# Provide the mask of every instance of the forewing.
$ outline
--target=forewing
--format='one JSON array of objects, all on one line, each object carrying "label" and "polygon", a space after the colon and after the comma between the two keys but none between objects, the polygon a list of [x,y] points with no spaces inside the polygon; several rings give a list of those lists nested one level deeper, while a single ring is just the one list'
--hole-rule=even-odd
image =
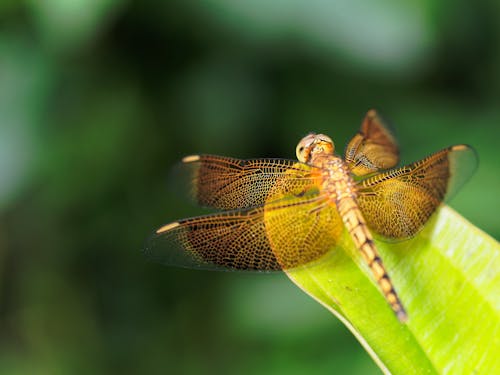
[{"label": "forewing", "polygon": [[[183,158],[183,168],[189,179],[188,183],[191,187],[191,193],[195,201],[200,205],[220,209],[228,210],[261,206],[265,203],[269,192],[278,180],[285,190],[303,189],[313,183],[311,172],[314,168],[308,165],[284,159],[258,159],[242,160],[233,158],[210,155],[194,155]],[[286,174],[286,180],[282,179]]]},{"label": "forewing", "polygon": [[399,151],[396,140],[375,110],[370,110],[365,117],[360,130],[349,143],[345,151],[345,159],[353,173],[358,176],[361,176],[376,172],[379,170],[387,169],[395,167],[399,161]]},{"label": "forewing", "polygon": [[422,160],[401,168],[388,171],[362,181],[358,183],[358,203],[369,226],[378,233],[390,239],[403,239],[415,235],[423,226],[442,201],[449,199],[463,184],[472,174],[477,165],[477,158],[473,149],[465,145],[457,145],[442,150]]}]

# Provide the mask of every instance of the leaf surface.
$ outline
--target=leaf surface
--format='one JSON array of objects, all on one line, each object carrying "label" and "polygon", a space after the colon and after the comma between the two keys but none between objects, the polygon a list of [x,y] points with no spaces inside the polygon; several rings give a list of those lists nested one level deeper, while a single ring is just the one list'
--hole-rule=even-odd
[{"label": "leaf surface", "polygon": [[380,292],[369,271],[345,232],[340,246],[319,262],[287,271],[287,275],[302,289],[331,311],[348,327],[376,362],[385,374],[500,374],[500,246],[498,242],[468,222],[449,207],[443,205],[419,234],[410,240],[397,243],[376,242],[384,262],[407,311],[409,318],[405,324],[399,322]]}]

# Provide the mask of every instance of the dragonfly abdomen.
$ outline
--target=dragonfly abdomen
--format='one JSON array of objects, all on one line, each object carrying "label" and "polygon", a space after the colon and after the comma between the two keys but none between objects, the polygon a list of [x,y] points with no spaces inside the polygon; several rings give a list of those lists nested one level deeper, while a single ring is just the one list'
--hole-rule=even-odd
[{"label": "dragonfly abdomen", "polygon": [[336,204],[340,215],[356,247],[361,253],[363,258],[370,269],[385,297],[396,314],[401,321],[405,321],[407,316],[403,306],[395,290],[391,280],[387,272],[362,214],[354,197],[344,197],[337,200]]}]

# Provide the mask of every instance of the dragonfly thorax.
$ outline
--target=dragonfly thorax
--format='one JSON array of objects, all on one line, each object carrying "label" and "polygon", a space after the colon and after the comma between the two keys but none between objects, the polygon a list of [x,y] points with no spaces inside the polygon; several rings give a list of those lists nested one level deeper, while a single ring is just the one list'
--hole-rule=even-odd
[{"label": "dragonfly thorax", "polygon": [[311,164],[321,169],[322,186],[322,190],[328,194],[331,201],[337,204],[342,199],[347,197],[355,199],[357,193],[356,184],[351,175],[348,165],[339,157],[332,155],[318,155],[317,157],[311,160]]},{"label": "dragonfly thorax", "polygon": [[323,134],[317,134],[311,133],[302,139],[298,144],[296,150],[297,159],[301,162],[305,163],[309,163],[318,155],[333,155],[335,147],[333,142],[330,137]]}]

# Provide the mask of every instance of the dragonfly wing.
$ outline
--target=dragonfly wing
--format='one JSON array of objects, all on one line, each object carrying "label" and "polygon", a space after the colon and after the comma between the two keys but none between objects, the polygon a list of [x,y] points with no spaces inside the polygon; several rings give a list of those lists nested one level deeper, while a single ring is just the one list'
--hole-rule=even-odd
[{"label": "dragonfly wing", "polygon": [[[267,201],[268,194],[279,179],[282,185],[289,185],[285,189],[293,190],[303,188],[313,183],[311,172],[314,168],[308,165],[285,159],[254,159],[246,160],[210,155],[194,155],[183,158],[183,167],[188,176],[192,195],[197,203],[203,206],[226,210],[255,207],[263,205]],[[282,178],[286,175],[286,180]]]},{"label": "dragonfly wing", "polygon": [[268,271],[291,268],[308,263],[320,257],[336,244],[343,228],[341,221],[336,210],[325,203],[325,199],[319,195],[317,189],[309,188],[297,195],[293,192],[274,194],[273,201],[262,207],[230,211],[181,220],[160,228],[150,242],[144,253],[151,258],[165,264],[191,268],[233,270]]},{"label": "dragonfly wing", "polygon": [[473,173],[477,165],[477,158],[473,149],[465,145],[456,145],[442,150],[410,165],[373,176],[358,183],[358,203],[368,224],[373,230],[390,239],[404,239],[415,235],[423,226],[442,201],[449,199]]},{"label": "dragonfly wing", "polygon": [[359,131],[348,144],[345,151],[345,159],[354,175],[361,176],[376,172],[381,169],[387,169],[395,167],[399,161],[399,151],[396,140],[375,110],[370,110],[366,115]]},{"label": "dragonfly wing", "polygon": [[179,266],[189,268],[197,268],[215,270],[256,270],[269,271],[281,269],[267,239],[263,218],[263,207],[249,210],[240,210],[214,214],[180,220],[160,228],[149,242],[145,252],[148,257],[163,264]]}]

